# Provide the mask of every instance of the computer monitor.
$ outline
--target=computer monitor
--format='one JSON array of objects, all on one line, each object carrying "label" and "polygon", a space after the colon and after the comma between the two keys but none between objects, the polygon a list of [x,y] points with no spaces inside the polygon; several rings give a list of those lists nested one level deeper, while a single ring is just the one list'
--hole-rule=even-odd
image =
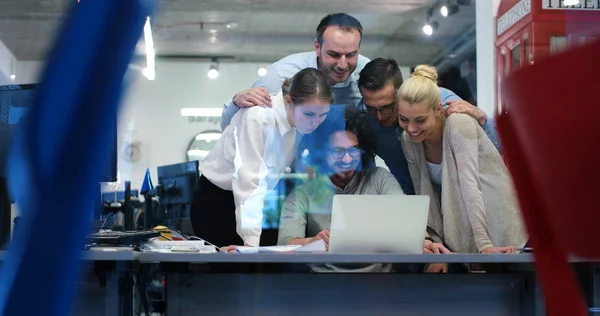
[{"label": "computer monitor", "polygon": [[[158,183],[160,186],[159,193],[160,203],[161,207],[165,210],[164,214],[170,219],[176,219],[189,218],[194,189],[199,179],[199,173],[198,169],[199,165],[199,161],[189,161],[189,162],[161,166],[157,167]],[[177,221],[174,226],[179,226]],[[180,230],[181,227],[174,227]]]},{"label": "computer monitor", "polygon": [[[0,86],[0,178],[5,178],[6,174],[6,162],[16,128],[20,121],[29,111],[34,103],[38,84],[20,84],[18,85],[10,85]],[[117,139],[115,134],[114,140],[111,144],[110,151],[106,157],[106,161],[108,166],[107,171],[102,177],[101,182],[113,182],[117,181]]]},{"label": "computer monitor", "polygon": [[[10,208],[11,201],[7,192],[6,175],[8,154],[18,125],[21,120],[29,111],[33,105],[35,100],[38,84],[20,84],[18,85],[10,85],[0,86],[0,245],[7,241],[10,230],[11,206]],[[115,132],[114,140],[111,145],[111,149],[106,158],[107,165],[106,172],[99,181],[104,182],[115,182],[117,179],[117,138]]]}]

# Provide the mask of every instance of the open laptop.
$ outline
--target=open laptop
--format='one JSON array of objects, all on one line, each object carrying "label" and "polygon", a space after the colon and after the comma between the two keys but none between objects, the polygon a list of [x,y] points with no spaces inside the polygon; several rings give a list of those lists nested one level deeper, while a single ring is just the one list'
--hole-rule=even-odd
[{"label": "open laptop", "polygon": [[430,201],[429,196],[402,195],[335,195],[333,201],[329,249],[329,253],[409,253],[422,254]]}]

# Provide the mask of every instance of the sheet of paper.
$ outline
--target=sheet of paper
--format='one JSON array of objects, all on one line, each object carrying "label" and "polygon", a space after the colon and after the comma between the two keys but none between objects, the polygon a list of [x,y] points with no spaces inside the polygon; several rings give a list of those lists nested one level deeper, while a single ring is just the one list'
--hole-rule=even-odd
[{"label": "sheet of paper", "polygon": [[301,247],[298,245],[283,245],[281,246],[277,246],[255,247],[236,247],[237,252],[242,253],[256,253],[261,252],[259,253],[280,252],[291,252]]},{"label": "sheet of paper", "polygon": [[295,252],[325,252],[326,248],[325,244],[323,240],[317,240],[317,241],[307,244],[301,247],[296,249]]},{"label": "sheet of paper", "polygon": [[326,251],[324,240],[320,240],[303,246],[295,245],[268,246],[264,247],[236,247],[237,252],[242,253],[266,253],[289,252],[322,252]]}]

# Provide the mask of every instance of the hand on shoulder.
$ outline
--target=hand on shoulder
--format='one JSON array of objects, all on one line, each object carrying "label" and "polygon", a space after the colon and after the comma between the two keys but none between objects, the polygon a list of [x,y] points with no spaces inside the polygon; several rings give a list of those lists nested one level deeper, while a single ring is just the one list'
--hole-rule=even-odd
[{"label": "hand on shoulder", "polygon": [[269,92],[266,88],[262,87],[255,87],[240,92],[235,95],[233,99],[233,103],[240,108],[251,107],[258,105],[272,107],[271,98]]}]

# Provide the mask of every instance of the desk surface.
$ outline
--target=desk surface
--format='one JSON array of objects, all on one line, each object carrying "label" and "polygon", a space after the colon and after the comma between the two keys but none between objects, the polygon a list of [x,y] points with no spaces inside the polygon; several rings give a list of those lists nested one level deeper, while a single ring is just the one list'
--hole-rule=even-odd
[{"label": "desk surface", "polygon": [[[92,248],[89,250],[82,252],[82,259],[90,261],[132,261],[136,260],[136,256],[130,247],[105,247],[101,248]],[[0,251],[0,261],[3,260],[7,252],[5,251]]]},{"label": "desk surface", "polygon": [[345,254],[309,253],[259,253],[255,254],[199,253],[164,253],[144,252],[137,255],[139,261],[144,262],[186,262],[193,263],[216,262],[247,263],[313,263],[317,264],[322,263],[433,263],[437,262],[454,263],[532,263],[534,260],[532,254],[449,254],[445,255],[425,254]]},{"label": "desk surface", "polygon": [[[82,260],[99,261],[124,261],[202,263],[212,262],[219,263],[313,263],[317,264],[326,263],[434,263],[438,262],[451,263],[534,263],[534,258],[532,254],[440,254],[342,254],[316,253],[257,253],[253,254],[205,253],[171,253],[149,252],[135,252],[129,247],[108,247],[106,248],[92,248],[82,253]],[[579,262],[600,263],[600,259],[592,260],[576,258],[569,260],[575,263]],[[4,258],[6,251],[0,251],[0,261]]]}]

